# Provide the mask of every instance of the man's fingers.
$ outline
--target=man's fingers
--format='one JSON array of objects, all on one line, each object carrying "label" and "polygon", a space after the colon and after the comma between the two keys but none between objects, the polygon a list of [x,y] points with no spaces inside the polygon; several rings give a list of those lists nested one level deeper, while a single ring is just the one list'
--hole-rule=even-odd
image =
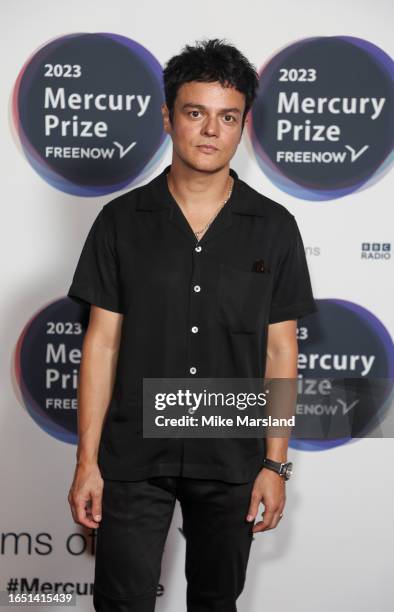
[{"label": "man's fingers", "polygon": [[265,531],[271,528],[275,514],[275,511],[265,510],[263,513],[263,520],[255,524],[253,528],[253,533],[262,532],[260,531]]},{"label": "man's fingers", "polygon": [[271,524],[270,529],[272,529],[276,528],[282,517],[281,518],[281,513],[278,511],[274,516]]},{"label": "man's fingers", "polygon": [[260,521],[256,523],[255,524],[252,529],[253,534],[254,533],[257,533],[265,530],[265,524],[261,521]]},{"label": "man's fingers", "polygon": [[101,519],[102,511],[102,495],[104,486],[104,482],[97,466],[85,467],[82,465],[76,467],[74,479],[68,494],[68,500],[74,522],[89,528],[97,528]]},{"label": "man's fingers", "polygon": [[253,491],[252,490],[250,503],[246,519],[249,522],[253,522],[258,512],[259,504],[261,500],[261,496],[256,492],[258,491]]},{"label": "man's fingers", "polygon": [[283,515],[283,509],[279,509],[275,511],[264,511],[263,516],[263,520],[255,524],[253,528],[253,533],[258,532],[276,528],[281,519]]},{"label": "man's fingers", "polygon": [[83,523],[82,522],[86,517],[86,506],[87,502],[85,499],[77,498],[78,499],[74,499],[74,505],[77,522]]},{"label": "man's fingers", "polygon": [[102,493],[100,492],[101,493],[96,493],[92,494],[92,508],[91,512],[92,514],[93,520],[97,522],[101,520],[102,512],[101,507],[102,497]]},{"label": "man's fingers", "polygon": [[91,513],[89,500],[83,499],[78,499],[74,501],[75,514],[76,518],[76,522],[82,525],[90,528],[94,528],[98,527],[98,522],[97,522],[88,517]]}]

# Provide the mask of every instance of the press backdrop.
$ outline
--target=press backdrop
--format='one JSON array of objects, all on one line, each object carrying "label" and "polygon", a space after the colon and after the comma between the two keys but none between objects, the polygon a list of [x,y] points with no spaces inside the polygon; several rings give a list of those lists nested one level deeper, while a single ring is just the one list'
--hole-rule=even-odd
[{"label": "press backdrop", "polygon": [[[17,592],[78,591],[77,610],[91,610],[95,534],[73,523],[67,500],[76,454],[76,382],[86,315],[65,297],[85,237],[100,208],[110,199],[153,178],[171,160],[171,145],[162,132],[160,116],[162,65],[185,44],[207,36],[223,38],[239,47],[260,71],[260,94],[232,166],[255,189],[287,207],[295,216],[303,236],[319,313],[299,322],[300,375],[389,379],[393,374],[392,211],[393,180],[390,171],[393,130],[392,32],[393,6],[388,0],[245,2],[138,2],[1,0],[2,99],[1,128],[2,212],[1,389],[1,553],[0,590]],[[253,541],[246,587],[239,601],[239,611],[311,612],[391,610],[394,599],[392,572],[393,529],[392,440],[387,436],[374,437],[377,415],[380,424],[390,422],[387,394],[368,411],[362,438],[325,441],[293,440],[288,454],[296,473],[288,485],[284,519],[276,529],[257,535]],[[164,553],[157,611],[180,612],[185,609],[184,542],[180,509],[177,505]],[[312,395],[307,401],[316,414],[325,408],[314,405]]]}]

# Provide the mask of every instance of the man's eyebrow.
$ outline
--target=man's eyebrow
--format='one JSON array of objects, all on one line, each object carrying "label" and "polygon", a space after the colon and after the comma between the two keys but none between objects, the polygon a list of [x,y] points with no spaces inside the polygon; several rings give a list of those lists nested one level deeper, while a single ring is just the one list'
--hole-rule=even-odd
[{"label": "man's eyebrow", "polygon": [[[204,105],[192,103],[185,103],[182,107],[182,109],[191,108],[197,108],[203,110],[207,108]],[[236,107],[231,107],[229,108],[223,108],[218,112],[228,112],[241,113],[240,109]]]}]

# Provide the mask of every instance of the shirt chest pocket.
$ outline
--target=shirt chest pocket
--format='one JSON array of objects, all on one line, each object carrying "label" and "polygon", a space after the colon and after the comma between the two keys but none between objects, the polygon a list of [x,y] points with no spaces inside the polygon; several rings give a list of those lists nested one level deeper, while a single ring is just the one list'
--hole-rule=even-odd
[{"label": "shirt chest pocket", "polygon": [[258,331],[266,318],[268,318],[271,281],[271,274],[241,270],[221,263],[219,272],[216,315],[220,323],[235,332],[243,332],[252,333]]}]

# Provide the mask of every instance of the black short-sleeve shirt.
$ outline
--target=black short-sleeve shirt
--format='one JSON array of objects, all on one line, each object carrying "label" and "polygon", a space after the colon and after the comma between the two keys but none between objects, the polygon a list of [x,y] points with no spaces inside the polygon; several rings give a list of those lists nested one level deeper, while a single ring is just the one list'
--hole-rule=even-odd
[{"label": "black short-sleeve shirt", "polygon": [[282,205],[262,195],[240,179],[234,170],[230,169],[234,184],[231,196],[198,242],[185,216],[168,189],[167,168],[147,184],[118,196],[103,206],[90,229],[77,264],[68,296],[80,303],[91,304],[123,314],[122,331],[113,393],[104,422],[99,449],[98,464],[105,479],[135,480],[161,475],[219,479],[230,482],[245,482],[258,475],[265,452],[265,440],[257,438],[230,439],[198,438],[170,439],[142,438],[142,393],[144,377],[163,378],[213,377],[232,378],[263,378],[265,373],[268,324],[298,318],[316,310],[302,239],[294,216]]}]

